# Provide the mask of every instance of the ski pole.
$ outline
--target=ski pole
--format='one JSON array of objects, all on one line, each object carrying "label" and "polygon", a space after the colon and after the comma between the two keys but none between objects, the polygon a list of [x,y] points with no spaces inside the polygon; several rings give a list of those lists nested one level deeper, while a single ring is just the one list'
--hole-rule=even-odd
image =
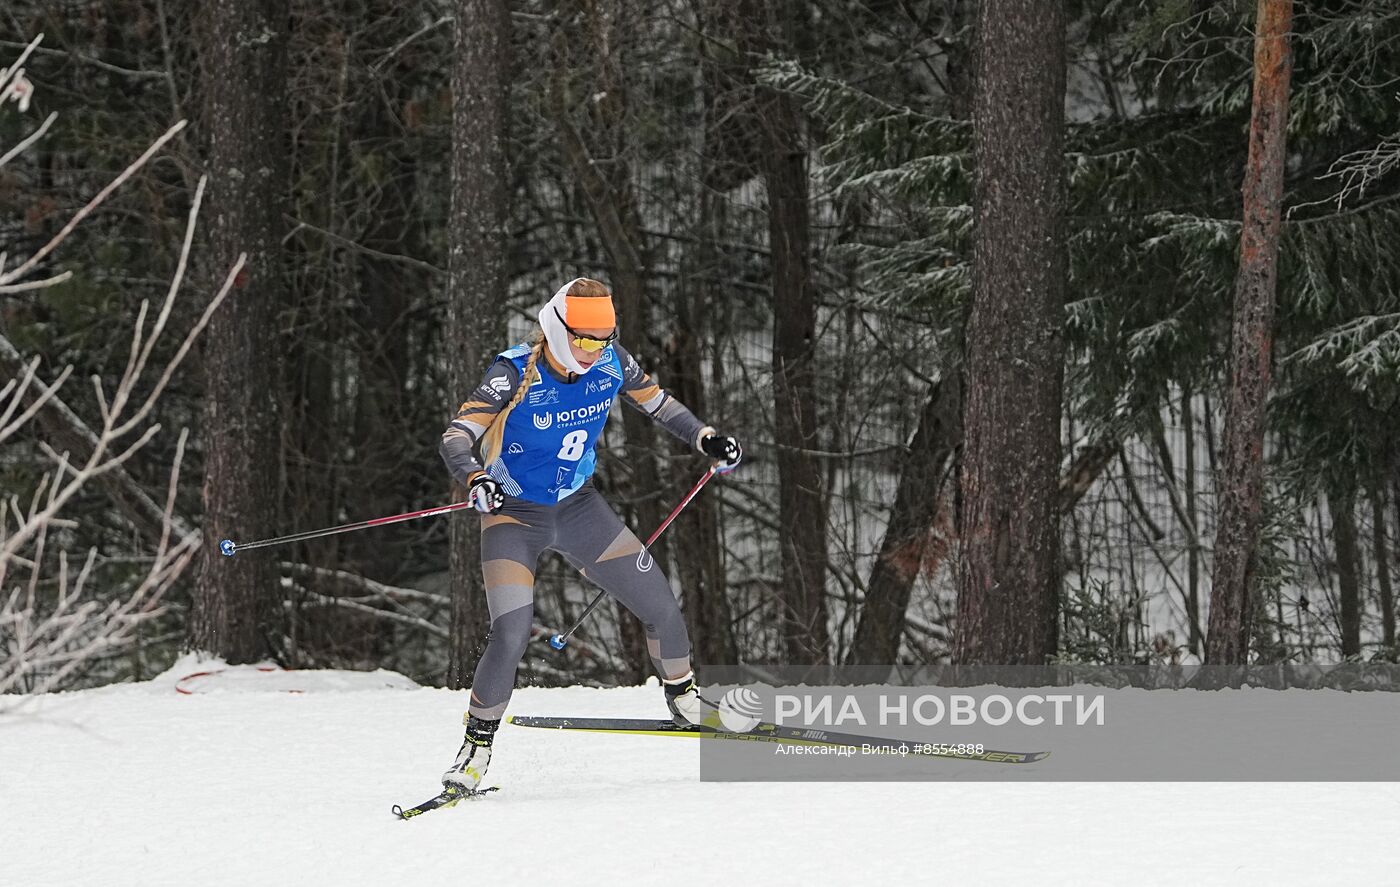
[{"label": "ski pole", "polygon": [[301,541],[414,519],[439,515],[473,507],[470,499],[464,502],[364,521],[325,529],[310,531],[248,543],[238,544],[227,538],[220,543],[220,551],[226,556],[232,557],[238,550],[248,550],[292,542]]},{"label": "ski pole", "polygon": [[[678,515],[700,491],[713,475],[720,472],[720,467],[716,464],[710,467],[690,491],[662,522],[646,541],[644,548],[649,548],[653,543]],[[565,633],[552,635],[547,641],[554,650],[562,650],[567,646],[568,640],[581,626],[604,598],[605,592],[600,591],[570,628]]]}]

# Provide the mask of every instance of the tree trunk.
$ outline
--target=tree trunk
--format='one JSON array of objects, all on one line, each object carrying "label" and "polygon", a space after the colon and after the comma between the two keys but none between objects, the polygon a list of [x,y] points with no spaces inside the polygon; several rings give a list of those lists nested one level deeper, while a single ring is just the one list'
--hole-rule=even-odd
[{"label": "tree trunk", "polygon": [[241,252],[249,260],[203,339],[206,400],[204,439],[204,545],[189,624],[188,644],[235,662],[254,661],[270,653],[266,629],[278,594],[274,558],[262,556],[222,557],[219,540],[269,534],[277,525],[277,492],[281,487],[279,443],[279,311],[285,307],[282,247],[284,201],[288,191],[285,103],[288,5],[285,0],[211,0],[206,4],[200,41],[205,96],[204,128],[208,138],[209,198],[203,220],[207,237],[205,287],[211,292]]},{"label": "tree trunk", "polygon": [[[505,151],[507,82],[510,75],[510,18],[505,0],[462,0],[458,3],[452,83],[452,181],[447,338],[452,396],[463,401],[479,382],[490,355],[502,347],[506,323],[499,304],[508,282],[506,227],[509,180]],[[446,685],[456,689],[468,685],[488,630],[489,619],[480,560],[480,519],[473,513],[457,513],[450,518],[451,623]],[[454,502],[464,493],[455,489]]]},{"label": "tree trunk", "polygon": [[[773,293],[772,369],[773,373],[774,459],[778,470],[781,567],[780,625],[783,653],[794,664],[825,664],[830,655],[826,582],[828,558],[826,485],[820,460],[807,451],[820,449],[816,349],[817,297],[812,278],[808,158],[804,120],[797,98],[756,84],[752,124],[760,131],[758,169],[766,190]],[[804,5],[793,3],[767,4],[745,3],[739,18],[739,44],[751,54],[794,52],[798,33],[806,27]]]},{"label": "tree trunk", "polygon": [[955,368],[946,373],[928,397],[901,472],[885,535],[871,572],[862,609],[847,660],[849,664],[893,664],[897,660],[911,589],[933,540],[934,525],[944,495],[949,466],[961,436],[961,372]]},{"label": "tree trunk", "polygon": [[1382,641],[1388,658],[1395,655],[1395,632],[1396,626],[1393,589],[1390,572],[1390,557],[1385,510],[1385,498],[1383,489],[1379,480],[1370,492],[1373,517],[1373,545],[1376,562],[1377,582],[1382,624]]},{"label": "tree trunk", "polygon": [[710,187],[732,187],[757,172],[766,188],[772,283],[773,458],[778,472],[781,576],[777,597],[781,654],[793,664],[825,664],[832,655],[826,595],[828,559],[826,483],[820,460],[809,451],[821,449],[818,433],[819,404],[815,347],[817,300],[812,278],[808,157],[804,119],[797,99],[755,82],[753,63],[765,54],[799,55],[798,36],[810,33],[809,6],[801,3],[716,2],[706,7],[717,23],[714,30],[739,49],[731,65],[719,67],[720,80],[731,88],[720,95],[723,105],[734,107],[706,134],[708,156],[726,159],[708,168],[715,181]]},{"label": "tree trunk", "polygon": [[804,450],[819,450],[817,375],[815,341],[817,315],[816,293],[811,279],[807,155],[796,99],[759,87],[766,94],[761,119],[767,141],[761,162],[768,199],[769,235],[772,256],[774,325],[772,341],[775,457],[779,474],[779,507],[780,511],[784,649],[791,663],[824,663],[829,655],[826,590],[827,550],[827,505],[825,485],[819,459]]},{"label": "tree trunk", "polygon": [[1199,523],[1196,502],[1196,460],[1195,427],[1191,388],[1183,386],[1181,401],[1182,405],[1182,427],[1185,440],[1184,479],[1184,506],[1190,522],[1186,529],[1192,534],[1188,544],[1188,593],[1187,597],[1188,649],[1193,656],[1200,656],[1203,639],[1200,628],[1199,582],[1200,566]]},{"label": "tree trunk", "polygon": [[[698,207],[693,226],[695,247],[685,251],[675,299],[677,324],[668,348],[670,358],[669,383],[677,397],[702,419],[723,428],[723,374],[712,375],[714,398],[707,395],[704,375],[705,341],[715,341],[714,354],[722,353],[719,343],[726,328],[721,314],[729,299],[715,272],[724,263],[719,244],[722,230],[721,199],[706,183],[715,179],[715,167],[724,161],[717,153],[714,136],[725,95],[721,69],[708,50],[701,50],[704,121],[699,137],[700,186],[695,190]],[[723,555],[718,489],[696,498],[679,519],[687,544],[674,547],[693,644],[693,658],[698,665],[725,665],[740,662]],[[672,461],[672,491],[677,498],[688,492],[705,460],[694,458]],[[697,7],[702,29],[709,26],[708,10]]]},{"label": "tree trunk", "polygon": [[[685,538],[685,544],[673,546],[693,645],[693,660],[698,664],[729,665],[739,662],[733,631],[733,617],[726,595],[727,584],[721,552],[716,491],[697,497],[678,518],[677,536]],[[702,418],[709,415],[702,370],[701,334],[708,283],[689,284],[685,274],[674,301],[678,321],[668,349],[668,385],[674,395]],[[679,501],[695,482],[708,460],[696,457],[674,461],[671,482],[672,500]]]},{"label": "tree trunk", "polygon": [[965,345],[964,448],[960,474],[958,619],[952,655],[955,663],[1040,664],[1055,652],[1057,640],[1060,416],[1063,369],[1062,313],[1066,267],[1063,166],[1065,79],[1065,13],[1062,5],[1031,0],[985,0],[978,7],[974,96],[974,156],[977,173],[974,208],[973,302]]},{"label": "tree trunk", "polygon": [[1260,524],[1267,395],[1270,387],[1273,331],[1291,58],[1289,39],[1292,17],[1292,0],[1259,0],[1255,44],[1254,90],[1247,166],[1244,181],[1240,263],[1235,288],[1224,448],[1219,479],[1219,506],[1205,662],[1217,665],[1241,665],[1247,661],[1253,570]]},{"label": "tree trunk", "polygon": [[1328,496],[1328,506],[1331,518],[1339,588],[1339,623],[1342,657],[1348,657],[1360,655],[1360,631],[1361,601],[1359,573],[1359,549],[1354,513],[1354,489],[1349,486],[1333,490]]}]

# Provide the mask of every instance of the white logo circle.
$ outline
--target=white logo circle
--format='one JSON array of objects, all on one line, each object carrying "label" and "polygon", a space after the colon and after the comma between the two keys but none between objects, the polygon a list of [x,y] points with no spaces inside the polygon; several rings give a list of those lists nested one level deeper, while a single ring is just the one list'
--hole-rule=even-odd
[{"label": "white logo circle", "polygon": [[639,554],[636,563],[637,569],[642,573],[648,572],[654,566],[654,560],[647,550],[643,549]]},{"label": "white logo circle", "polygon": [[553,415],[550,411],[542,414],[537,414],[532,417],[533,425],[540,430],[545,430],[551,427],[553,423]]},{"label": "white logo circle", "polygon": [[734,732],[748,732],[754,729],[760,722],[763,709],[760,698],[752,689],[745,687],[737,687],[724,694],[718,705],[720,719],[725,729]]}]

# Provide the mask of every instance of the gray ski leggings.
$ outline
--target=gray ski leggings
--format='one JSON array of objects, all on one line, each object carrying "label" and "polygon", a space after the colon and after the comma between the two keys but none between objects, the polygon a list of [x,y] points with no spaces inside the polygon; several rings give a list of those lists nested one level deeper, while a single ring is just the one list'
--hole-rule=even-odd
[{"label": "gray ski leggings", "polygon": [[590,482],[560,503],[550,506],[510,497],[500,510],[481,518],[481,557],[491,624],[486,650],[478,663],[473,681],[469,714],[492,721],[502,717],[512,692],[517,668],[529,641],[533,617],[534,576],[540,555],[547,550],[557,551],[586,577],[618,600],[643,622],[650,654],[658,673],[667,680],[682,677],[690,671],[690,643],[682,614],[668,581],[639,540],[619,518]]}]

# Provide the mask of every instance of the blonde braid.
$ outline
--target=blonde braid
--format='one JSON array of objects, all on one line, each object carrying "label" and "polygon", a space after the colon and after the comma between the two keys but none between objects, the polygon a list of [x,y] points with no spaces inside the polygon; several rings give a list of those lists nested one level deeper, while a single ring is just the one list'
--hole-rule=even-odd
[{"label": "blonde braid", "polygon": [[542,354],[545,340],[543,331],[537,331],[531,342],[531,351],[519,385],[510,400],[495,417],[484,433],[482,445],[483,465],[488,465],[498,459],[503,445],[503,437],[506,421],[510,413],[523,399],[527,391],[538,375],[537,364]]}]

